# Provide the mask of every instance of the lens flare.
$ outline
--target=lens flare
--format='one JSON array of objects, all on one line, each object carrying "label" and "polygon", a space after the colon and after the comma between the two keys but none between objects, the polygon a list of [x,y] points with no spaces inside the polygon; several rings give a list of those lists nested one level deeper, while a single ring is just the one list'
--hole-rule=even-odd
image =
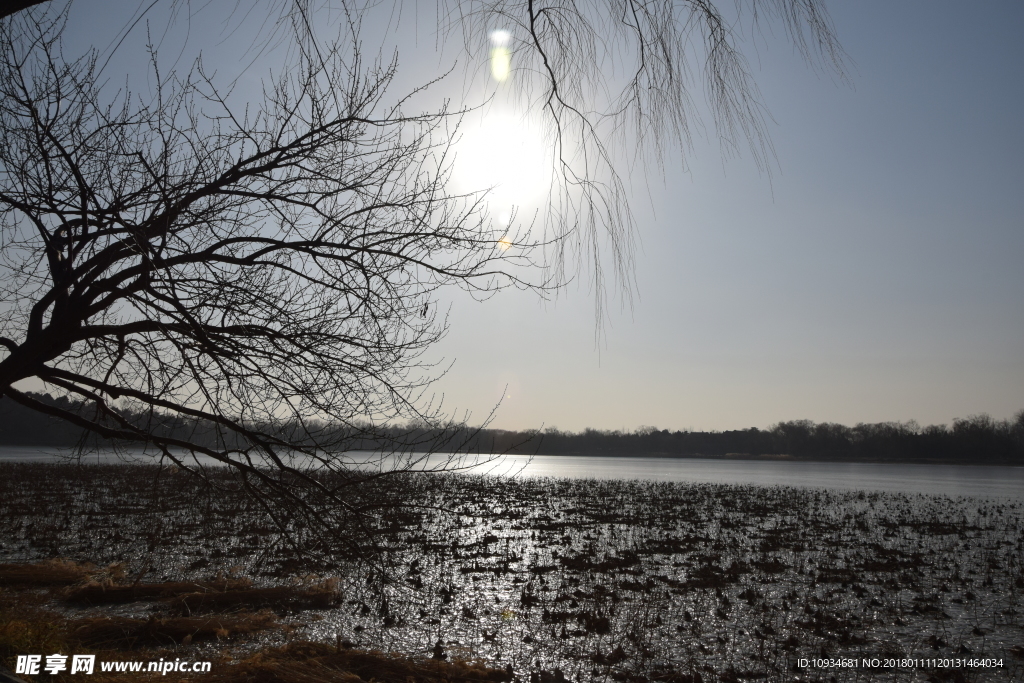
[{"label": "lens flare", "polygon": [[508,31],[502,30],[497,30],[490,33],[490,38],[492,46],[490,53],[490,62],[491,74],[495,81],[502,83],[506,81],[509,77],[511,72],[511,58],[512,54],[509,44],[511,40],[511,35]]}]

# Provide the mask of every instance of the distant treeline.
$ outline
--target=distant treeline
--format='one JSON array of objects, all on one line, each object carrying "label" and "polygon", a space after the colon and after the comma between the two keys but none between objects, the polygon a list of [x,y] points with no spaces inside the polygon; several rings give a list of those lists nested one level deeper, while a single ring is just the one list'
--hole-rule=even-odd
[{"label": "distant treeline", "polygon": [[[7,397],[0,396],[0,445],[69,447],[77,445],[84,440],[94,445],[102,444],[102,438],[88,435],[80,428],[65,420],[24,407]],[[161,434],[186,436],[211,443],[215,440],[215,431],[212,426],[161,415],[149,414],[144,421]],[[78,413],[89,418],[93,417],[94,410],[89,404],[72,401],[65,397],[59,397],[29,392],[30,396],[37,401],[69,412]]]},{"label": "distant treeline", "polygon": [[806,420],[782,422],[764,430],[756,428],[716,432],[658,430],[643,427],[635,432],[588,430],[578,433],[549,430],[542,432],[540,445],[533,441],[515,449],[512,444],[523,441],[526,434],[513,432],[495,433],[494,450],[526,451],[530,448],[541,454],[638,455],[656,455],[689,457],[784,458],[815,460],[1024,465],[1024,410],[1013,421],[999,420],[983,415],[954,420],[953,426],[935,425],[922,428],[913,422],[860,424],[853,427],[832,423],[816,423]]},{"label": "distant treeline", "polygon": [[[528,454],[751,458],[783,458],[805,460],[860,461],[1024,465],[1024,411],[1019,411],[1012,421],[994,419],[985,414],[954,420],[952,425],[919,426],[914,422],[847,425],[799,420],[778,423],[770,428],[706,432],[658,430],[647,426],[632,432],[587,429],[578,433],[551,430],[513,431],[450,426],[442,430],[423,425],[368,429],[319,427],[318,440],[332,441],[354,450],[372,450],[395,443],[399,449]],[[0,398],[0,445],[41,446],[74,446],[83,439],[83,431],[67,422],[25,408],[6,398]],[[195,443],[224,446],[224,436],[212,425],[149,414],[147,420],[153,430],[165,435],[175,435]],[[34,395],[39,400],[65,409],[87,411],[90,407],[46,395]],[[297,427],[277,426],[278,433],[298,439]]]}]

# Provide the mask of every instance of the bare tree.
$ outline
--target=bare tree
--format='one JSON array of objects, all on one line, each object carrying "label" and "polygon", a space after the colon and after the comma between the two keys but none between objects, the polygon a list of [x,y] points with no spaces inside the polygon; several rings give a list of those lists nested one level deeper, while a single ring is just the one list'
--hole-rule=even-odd
[{"label": "bare tree", "polygon": [[[60,46],[67,10],[33,7],[0,20],[0,290],[2,294],[0,390],[9,399],[119,443],[151,447],[182,468],[201,469],[200,456],[231,466],[259,496],[289,500],[313,516],[314,498],[340,506],[349,451],[369,445],[401,452],[451,448],[457,425],[429,402],[421,353],[446,331],[433,300],[439,287],[458,286],[486,295],[508,286],[544,289],[563,281],[563,272],[534,269],[540,254],[552,254],[558,267],[569,251],[592,263],[600,318],[605,286],[598,243],[607,234],[618,281],[630,280],[632,227],[614,140],[653,151],[625,163],[659,162],[667,140],[684,154],[689,145],[695,86],[703,86],[727,154],[746,142],[762,165],[771,157],[757,93],[736,43],[739,28],[708,2],[493,2],[454,0],[441,6],[440,29],[463,32],[468,53],[488,49],[487,32],[498,26],[508,33],[521,102],[542,109],[552,126],[558,169],[540,239],[491,223],[478,196],[449,192],[450,144],[457,134],[462,108],[414,114],[408,97],[387,102],[396,63],[365,65],[357,46],[360,7],[344,2],[353,36],[349,49],[317,38],[308,1],[274,5],[297,31],[295,64],[265,86],[263,101],[237,106],[198,62],[189,72],[163,74],[152,54],[153,91],[146,96],[102,87],[96,53],[66,62]],[[816,0],[768,0],[750,3],[752,27],[764,13],[777,15],[806,56],[841,69],[842,56],[825,12]],[[71,408],[44,402],[17,387],[33,379],[77,401]],[[439,429],[398,433],[390,427],[397,420],[417,419]],[[626,70],[621,80],[606,76],[609,62]]]},{"label": "bare tree", "polygon": [[[548,255],[558,280],[564,278],[566,268],[587,268],[594,295],[596,331],[600,337],[608,296],[617,290],[626,302],[631,299],[635,233],[624,175],[644,175],[647,168],[661,168],[667,158],[684,162],[690,154],[694,128],[702,131],[702,109],[709,116],[725,157],[747,151],[760,169],[770,173],[773,153],[766,125],[766,112],[740,45],[757,40],[764,24],[780,27],[807,62],[845,81],[845,57],[823,0],[743,0],[726,11],[711,0],[614,0],[598,3],[569,0],[437,0],[437,26],[441,42],[460,40],[469,65],[485,65],[496,33],[501,33],[512,59],[508,87],[516,91],[522,110],[542,113],[555,150],[553,183],[540,222],[554,248]],[[354,26],[381,4],[342,0],[315,3],[310,0],[268,0],[262,9],[270,18],[256,43],[269,44],[284,30],[315,47],[319,9],[334,7]],[[1,17],[50,0],[25,0],[0,11]],[[129,20],[134,26],[157,3],[146,3]],[[396,0],[382,9],[392,15],[408,3]],[[181,0],[165,0],[192,12]]]},{"label": "bare tree", "polygon": [[[258,494],[296,498],[298,488],[338,503],[338,481],[327,483],[309,468],[339,472],[352,463],[343,454],[366,443],[406,452],[421,447],[379,427],[410,417],[444,428],[446,417],[420,399],[426,383],[418,356],[446,330],[431,297],[440,286],[455,285],[485,294],[511,285],[530,286],[515,273],[533,247],[480,217],[478,196],[447,193],[447,146],[459,119],[458,111],[407,115],[408,98],[384,104],[394,65],[364,67],[355,53],[347,63],[338,48],[300,64],[266,87],[264,102],[236,111],[199,64],[188,74],[161,76],[154,57],[155,90],[147,100],[123,91],[109,95],[97,84],[95,54],[69,63],[60,58],[65,16],[32,14],[0,26],[0,212],[3,258],[0,387],[7,398],[122,444],[155,447],[165,460],[193,470],[203,467],[197,455],[232,466]],[[15,386],[32,377],[79,402],[70,406],[51,405]]]}]

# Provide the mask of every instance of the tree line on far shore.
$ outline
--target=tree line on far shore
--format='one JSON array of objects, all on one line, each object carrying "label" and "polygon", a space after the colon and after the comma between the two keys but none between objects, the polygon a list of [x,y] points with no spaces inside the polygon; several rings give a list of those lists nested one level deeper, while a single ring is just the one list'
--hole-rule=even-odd
[{"label": "tree line on far shore", "polygon": [[998,420],[984,414],[954,420],[952,425],[931,425],[923,428],[915,422],[888,422],[850,426],[834,423],[817,423],[807,420],[796,420],[777,423],[766,429],[753,428],[727,431],[672,431],[646,427],[630,432],[586,429],[578,434],[551,429],[543,432],[543,443],[538,452],[546,454],[647,455],[734,457],[785,457],[804,460],[874,461],[1024,465],[1024,411],[1019,411],[1013,420]]},{"label": "tree line on far shore", "polygon": [[[872,461],[942,463],[1024,465],[1024,409],[1011,420],[998,420],[984,414],[953,420],[952,425],[919,426],[915,421],[849,425],[798,420],[780,422],[766,429],[755,428],[723,431],[672,431],[643,426],[634,431],[586,429],[579,433],[553,429],[519,431],[471,428],[463,425],[449,425],[438,429],[424,423],[382,428],[317,426],[318,431],[350,430],[350,450],[377,450],[385,444],[409,451],[567,455],[790,458],[801,460]],[[70,447],[81,444],[103,447],[103,440],[90,438],[71,423],[26,409],[10,400],[0,400],[0,445]],[[199,441],[221,439],[215,426],[168,417],[154,427],[159,431]],[[74,405],[67,399],[36,393],[37,399],[66,408],[89,410],[85,404]],[[160,421],[160,415],[148,414],[147,419]]]}]

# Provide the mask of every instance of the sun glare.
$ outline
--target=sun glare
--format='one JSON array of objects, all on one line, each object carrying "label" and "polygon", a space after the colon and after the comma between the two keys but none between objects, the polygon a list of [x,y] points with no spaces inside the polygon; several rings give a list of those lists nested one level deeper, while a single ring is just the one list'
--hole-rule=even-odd
[{"label": "sun glare", "polygon": [[485,115],[479,124],[472,120],[468,121],[463,136],[457,145],[455,167],[456,179],[463,190],[471,192],[492,189],[487,201],[493,209],[507,213],[512,206],[520,207],[534,203],[549,184],[550,173],[540,136],[518,117],[496,113]]}]

